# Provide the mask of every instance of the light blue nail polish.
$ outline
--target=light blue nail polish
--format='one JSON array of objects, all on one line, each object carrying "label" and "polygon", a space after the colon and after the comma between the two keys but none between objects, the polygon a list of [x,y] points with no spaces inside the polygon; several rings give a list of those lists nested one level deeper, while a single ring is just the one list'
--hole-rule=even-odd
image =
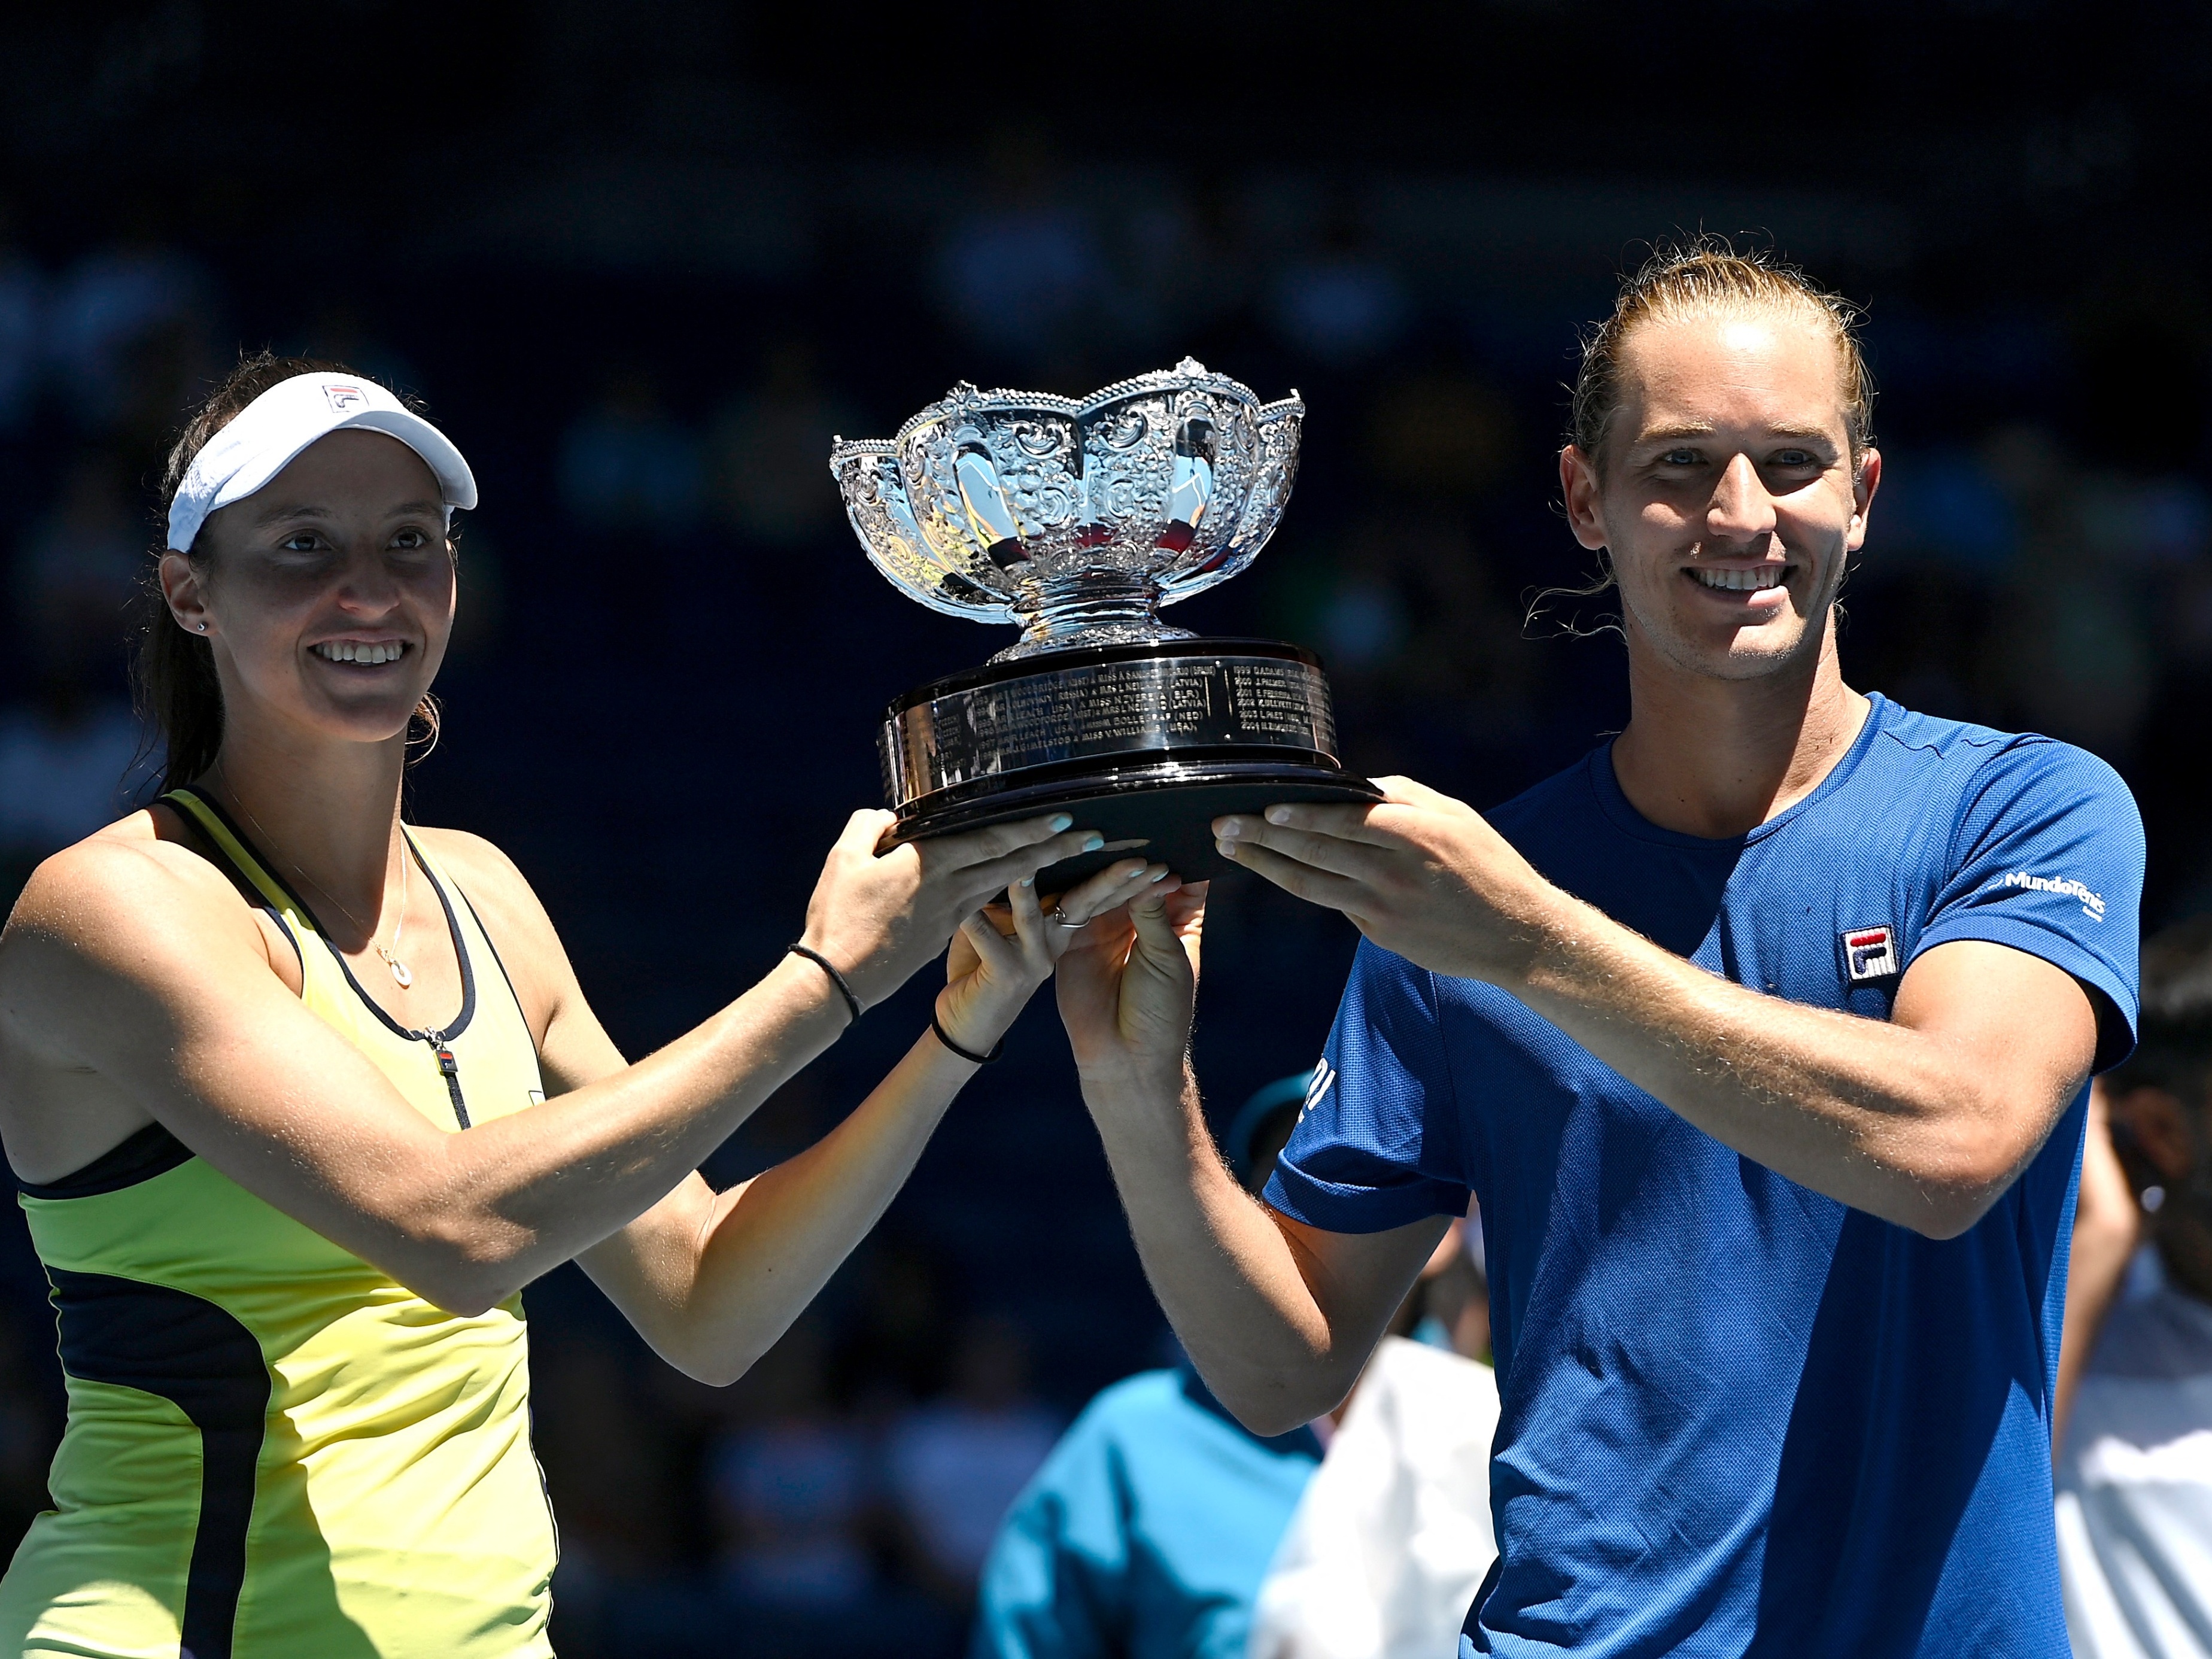
[{"label": "light blue nail polish", "polygon": [[1172,872],[1163,870],[1150,878],[1151,881],[1155,884],[1165,879]]},{"label": "light blue nail polish", "polygon": [[1050,821],[1050,828],[1054,833],[1062,832],[1071,828],[1073,821],[1072,816],[1065,813],[1054,815]]},{"label": "light blue nail polish", "polygon": [[1033,886],[1035,879],[1034,876],[1022,878],[1018,884],[1025,889]]},{"label": "light blue nail polish", "polygon": [[1237,855],[1237,848],[1234,843],[1225,839],[1217,841],[1217,851],[1224,858],[1234,859]]},{"label": "light blue nail polish", "polygon": [[1280,825],[1287,823],[1290,817],[1289,808],[1278,806],[1268,810],[1265,815],[1268,822],[1274,824]]},{"label": "light blue nail polish", "polygon": [[1083,850],[1087,852],[1099,850],[1105,845],[1103,836],[1094,833],[1088,836],[1083,842]]}]

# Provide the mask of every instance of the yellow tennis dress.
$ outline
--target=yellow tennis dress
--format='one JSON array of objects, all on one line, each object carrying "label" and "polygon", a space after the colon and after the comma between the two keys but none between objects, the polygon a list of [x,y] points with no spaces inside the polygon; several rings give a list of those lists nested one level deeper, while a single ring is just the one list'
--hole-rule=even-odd
[{"label": "yellow tennis dress", "polygon": [[[375,1655],[472,1659],[550,1654],[546,1631],[556,1538],[529,1437],[527,1341],[520,1297],[477,1317],[446,1313],[220,1174],[155,1124],[60,1182],[21,1188],[21,1206],[54,1288],[69,1418],[50,1475],[56,1507],[34,1521],[0,1585],[0,1655],[95,1656],[102,1659],[340,1659]],[[441,902],[461,964],[463,1006],[444,1030],[407,1031],[368,1000],[302,903],[211,800],[186,788],[164,799],[198,826],[290,939],[301,961],[303,1003],[368,1055],[423,1116],[448,1132],[524,1109],[543,1097],[533,1042],[503,968],[466,899],[410,836],[408,848]]]}]

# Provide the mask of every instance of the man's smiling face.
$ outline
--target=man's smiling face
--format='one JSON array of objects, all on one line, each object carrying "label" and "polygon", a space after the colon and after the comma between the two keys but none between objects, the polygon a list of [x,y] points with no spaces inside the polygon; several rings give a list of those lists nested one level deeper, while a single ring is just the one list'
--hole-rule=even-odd
[{"label": "man's smiling face", "polygon": [[1571,446],[1561,457],[1569,520],[1584,547],[1608,549],[1632,643],[1652,650],[1679,672],[1745,680],[1803,665],[1820,651],[1849,556],[1861,546],[1881,459],[1871,449],[1851,456],[1842,358],[1823,319],[1788,307],[1747,305],[1654,319],[1633,327],[1620,348],[1620,398],[1598,459]]}]

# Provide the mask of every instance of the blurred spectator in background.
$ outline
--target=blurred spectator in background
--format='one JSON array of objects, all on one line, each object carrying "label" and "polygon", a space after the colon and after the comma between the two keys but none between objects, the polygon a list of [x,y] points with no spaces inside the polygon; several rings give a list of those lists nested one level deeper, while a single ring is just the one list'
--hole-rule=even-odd
[{"label": "blurred spectator in background", "polygon": [[937,252],[936,271],[939,298],[950,319],[976,343],[1035,373],[1055,379],[1080,374],[1109,307],[1113,283],[1092,216],[1062,195],[1056,158],[1046,137],[1030,129],[1010,129],[995,135],[990,152],[993,199],[953,223]]},{"label": "blurred spectator in background", "polygon": [[[970,1659],[1243,1659],[1260,1580],[1322,1451],[1313,1428],[1268,1439],[1251,1435],[1216,1401],[1186,1360],[1170,1369],[1139,1373],[1107,1389],[1082,1413],[1008,1514],[985,1567]],[[1244,1103],[1224,1136],[1224,1149],[1248,1191],[1263,1185],[1297,1118],[1310,1072],[1269,1084]]]},{"label": "blurred spectator in background", "polygon": [[562,1581],[649,1578],[664,1573],[680,1553],[675,1472],[669,1469],[659,1427],[642,1408],[636,1385],[639,1368],[629,1361],[629,1350],[604,1333],[571,1328],[547,1333],[532,1346],[533,1433],[560,1521]]},{"label": "blurred spectator in background", "polygon": [[949,1604],[968,1605],[1002,1516],[1053,1448],[1060,1423],[1029,1394],[1030,1350],[1021,1328],[1002,1315],[982,1315],[964,1322],[952,1347],[949,1390],[944,1397],[908,1409],[893,1425],[885,1444],[885,1475],[890,1499],[909,1538],[920,1578]]},{"label": "blurred spectator in background", "polygon": [[599,402],[573,421],[560,442],[557,486],[562,503],[573,518],[592,527],[669,533],[681,531],[696,521],[702,492],[699,449],[691,434],[665,412],[653,376],[633,365],[611,374]]},{"label": "blurred spectator in background", "polygon": [[1267,290],[1267,310],[1279,334],[1304,354],[1334,368],[1365,364],[1389,349],[1406,329],[1412,309],[1404,283],[1388,261],[1377,255],[1361,234],[1357,204],[1341,193],[1331,209],[1317,245],[1307,256],[1285,263]]},{"label": "blurred spectator in background", "polygon": [[36,267],[12,247],[8,212],[0,205],[0,434],[14,434],[28,420],[37,388],[40,363],[39,325],[42,309],[43,282]]},{"label": "blurred spectator in background", "polygon": [[[2104,1080],[2105,1113],[2093,1113],[2083,1156],[2058,1389],[2057,1534],[2069,1633],[2079,1659],[2196,1659],[2212,1651],[2212,917],[2197,917],[2153,938],[2143,946],[2141,1041],[2133,1056]],[[2146,1231],[2154,1249],[2136,1255],[2132,1246]]]},{"label": "blurred spectator in background", "polygon": [[812,348],[796,338],[780,341],[769,349],[763,375],[721,413],[708,441],[708,483],[714,506],[732,527],[749,538],[779,545],[798,542],[837,526],[838,494],[827,482],[826,461],[834,434],[854,430],[859,417],[830,394],[817,376]]},{"label": "blurred spectator in background", "polygon": [[126,624],[149,536],[116,459],[106,451],[90,451],[68,469],[58,500],[21,544],[8,595],[13,613],[20,619],[19,640],[34,675],[32,700],[0,711],[0,856],[23,869],[120,816],[126,777],[141,745],[141,731],[124,695],[122,661]]},{"label": "blurred spectator in background", "polygon": [[141,234],[86,256],[67,268],[51,292],[40,326],[54,382],[82,431],[121,436],[149,458],[167,439],[180,411],[211,372],[210,280],[198,262],[179,251]]},{"label": "blurred spectator in background", "polygon": [[1431,368],[1386,380],[1369,409],[1362,442],[1366,483],[1337,544],[1286,562],[1278,589],[1287,632],[1316,643],[1331,669],[1344,750],[1373,774],[1401,769],[1419,756],[1453,753],[1470,742],[1507,744],[1528,733],[1543,661],[1541,644],[1526,638],[1515,577],[1498,572],[1473,532],[1473,507],[1501,470],[1513,438],[1510,410],[1495,390],[1462,370]]},{"label": "blurred spectator in background", "polygon": [[878,1497],[876,1466],[866,1437],[852,1417],[836,1409],[829,1396],[823,1340],[817,1318],[796,1325],[743,1381],[744,1420],[708,1452],[706,1472],[720,1543],[717,1573],[722,1595],[761,1638],[754,1645],[763,1652],[818,1648],[829,1655],[867,1650],[881,1589],[870,1531]]},{"label": "blurred spectator in background", "polygon": [[[1498,1553],[1489,1500],[1489,1458],[1501,1407],[1491,1366],[1456,1352],[1392,1335],[1382,1339],[1346,1407],[1322,1467],[1306,1490],[1257,1595],[1249,1659],[1408,1659],[1452,1653],[1470,1606]],[[1438,1252],[1463,1261],[1456,1226]]]},{"label": "blurred spectator in background", "polygon": [[2078,744],[2124,764],[2148,707],[2155,667],[2142,542],[2112,521],[2112,502],[2094,503],[2081,476],[2044,430],[2020,426],[1998,432],[1988,444],[1993,473],[2011,497],[2021,539],[2000,594],[1992,640],[1998,682],[2020,726]]}]

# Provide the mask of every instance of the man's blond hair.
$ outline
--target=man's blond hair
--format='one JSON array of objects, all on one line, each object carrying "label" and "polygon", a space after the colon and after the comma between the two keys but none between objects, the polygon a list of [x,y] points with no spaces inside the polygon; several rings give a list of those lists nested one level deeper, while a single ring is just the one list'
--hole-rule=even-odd
[{"label": "man's blond hair", "polygon": [[1723,237],[1701,236],[1687,242],[1661,246],[1621,287],[1612,315],[1587,332],[1572,396],[1571,441],[1600,465],[1609,425],[1621,401],[1622,349],[1633,330],[1649,322],[1747,308],[1776,309],[1805,314],[1827,333],[1838,354],[1846,429],[1854,459],[1871,446],[1874,388],[1856,336],[1859,313],[1847,300],[1815,284],[1801,270],[1763,251],[1740,252]]}]

